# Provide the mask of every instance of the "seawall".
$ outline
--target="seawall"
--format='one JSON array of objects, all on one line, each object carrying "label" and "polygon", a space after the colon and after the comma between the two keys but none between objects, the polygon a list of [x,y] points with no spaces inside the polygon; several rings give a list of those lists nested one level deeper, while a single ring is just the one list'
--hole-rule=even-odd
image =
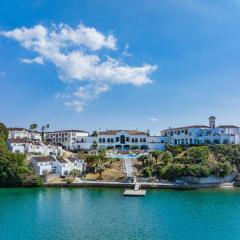
[{"label": "seawall", "polygon": [[[84,182],[64,183],[44,183],[43,187],[101,187],[120,188],[126,188],[133,189],[135,184],[133,183],[110,182],[91,181],[84,181]],[[190,184],[184,185],[165,183],[141,183],[141,189],[168,189],[185,190],[198,189],[209,188],[213,188],[224,187],[220,184],[213,183],[209,184]],[[230,187],[234,187],[233,183]]]}]

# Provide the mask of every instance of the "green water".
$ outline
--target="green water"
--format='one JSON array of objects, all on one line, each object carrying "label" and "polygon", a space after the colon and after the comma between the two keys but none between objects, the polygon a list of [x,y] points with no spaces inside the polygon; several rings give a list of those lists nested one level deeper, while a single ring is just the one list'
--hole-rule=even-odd
[{"label": "green water", "polygon": [[9,240],[16,240],[20,239],[33,240],[31,239],[52,240],[73,240],[80,239],[89,240],[98,239],[109,240],[116,239],[137,240],[148,239],[177,240],[210,240],[218,239],[230,240],[240,240],[240,190],[212,190],[190,191],[172,191],[160,190],[148,191],[146,196],[137,198],[123,197],[121,189],[96,189],[58,188],[54,189],[50,188],[43,189],[0,189],[0,239]]}]

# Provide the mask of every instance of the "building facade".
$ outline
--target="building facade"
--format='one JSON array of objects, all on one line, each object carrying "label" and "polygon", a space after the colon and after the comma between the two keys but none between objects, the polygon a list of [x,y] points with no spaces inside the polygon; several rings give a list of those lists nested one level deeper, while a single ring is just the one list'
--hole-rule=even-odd
[{"label": "building facade", "polygon": [[46,132],[45,135],[45,140],[48,141],[54,142],[62,145],[65,149],[70,150],[74,150],[74,146],[73,146],[77,138],[82,137],[87,137],[89,136],[88,132],[80,130],[60,130],[62,131]]},{"label": "building facade", "polygon": [[35,156],[30,159],[30,165],[36,174],[41,176],[51,174],[56,174],[59,176],[68,176],[73,170],[77,170],[81,173],[85,171],[86,169],[86,165],[84,161],[76,157],[62,158],[64,157],[42,156]]},{"label": "building facade", "polygon": [[23,139],[33,141],[41,141],[41,133],[36,131],[32,131],[24,128],[20,128],[12,127],[7,129],[9,134],[8,138],[11,139]]},{"label": "building facade", "polygon": [[25,154],[36,155],[49,156],[47,155],[56,156],[61,156],[62,154],[62,146],[59,145],[54,143],[44,142],[37,142],[24,139],[21,139],[17,138],[15,139],[8,139],[7,143],[8,145],[9,150],[14,153],[20,153]]},{"label": "building facade", "polygon": [[205,125],[197,125],[166,129],[161,132],[161,135],[165,142],[171,145],[188,145],[209,144],[240,144],[240,129],[238,126],[230,125],[222,125],[216,126],[215,117],[211,116],[209,119],[209,126]]}]

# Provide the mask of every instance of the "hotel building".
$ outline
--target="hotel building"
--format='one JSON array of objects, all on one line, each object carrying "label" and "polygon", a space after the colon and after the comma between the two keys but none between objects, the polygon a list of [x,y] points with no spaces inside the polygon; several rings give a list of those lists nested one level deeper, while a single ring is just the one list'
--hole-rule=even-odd
[{"label": "hotel building", "polygon": [[186,145],[209,144],[240,144],[240,129],[238,126],[230,125],[222,125],[216,126],[216,118],[212,115],[209,119],[209,126],[205,125],[197,125],[174,128],[171,128],[161,131],[161,135],[164,139],[164,141],[171,145]]},{"label": "hotel building", "polygon": [[73,145],[75,142],[77,138],[86,137],[87,137],[89,136],[88,132],[80,130],[60,130],[62,131],[46,132],[45,135],[45,140],[61,144],[65,149],[70,150],[74,150]]}]

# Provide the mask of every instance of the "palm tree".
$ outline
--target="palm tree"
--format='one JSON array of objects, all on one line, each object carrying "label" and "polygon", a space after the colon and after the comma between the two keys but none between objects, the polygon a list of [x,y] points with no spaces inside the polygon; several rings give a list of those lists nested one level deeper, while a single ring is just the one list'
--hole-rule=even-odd
[{"label": "palm tree", "polygon": [[99,177],[101,180],[102,176],[103,171],[104,173],[105,167],[103,165],[98,165],[96,169],[96,170],[99,174]]},{"label": "palm tree", "polygon": [[33,131],[38,128],[38,125],[36,123],[32,123],[29,128],[32,132]]},{"label": "palm tree", "polygon": [[157,163],[159,158],[162,154],[162,151],[158,150],[154,150],[156,151],[151,152],[152,157],[155,158],[156,163]]},{"label": "palm tree", "polygon": [[45,130],[49,128],[51,126],[48,124],[47,123],[44,127],[44,124],[41,128],[42,134],[41,132],[42,138],[42,142],[44,139],[44,134]]}]

